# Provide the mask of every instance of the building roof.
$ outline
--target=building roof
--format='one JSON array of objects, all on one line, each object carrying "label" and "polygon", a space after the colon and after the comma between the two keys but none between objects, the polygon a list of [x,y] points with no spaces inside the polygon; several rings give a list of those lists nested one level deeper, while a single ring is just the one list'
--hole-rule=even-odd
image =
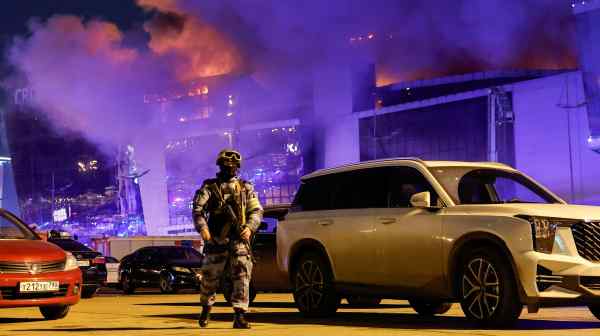
[{"label": "building roof", "polygon": [[455,94],[495,87],[503,85],[555,75],[572,70],[514,70],[510,71],[494,71],[473,73],[461,75],[442,77],[432,79],[402,82],[376,88],[379,106],[383,107],[402,104]]}]

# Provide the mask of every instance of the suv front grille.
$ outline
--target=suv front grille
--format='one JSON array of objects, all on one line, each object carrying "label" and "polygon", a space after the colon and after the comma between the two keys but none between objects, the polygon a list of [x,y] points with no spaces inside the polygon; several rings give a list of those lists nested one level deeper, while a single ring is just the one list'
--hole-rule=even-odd
[{"label": "suv front grille", "polygon": [[[62,271],[65,265],[65,260],[59,261],[46,262],[32,263],[22,263],[0,262],[0,273],[20,274],[39,273],[46,273]],[[31,272],[32,268],[32,265],[37,265],[37,272]]]},{"label": "suv front grille", "polygon": [[592,262],[600,262],[600,222],[595,221],[593,222],[581,222],[576,224],[571,227],[577,250],[580,256]]}]

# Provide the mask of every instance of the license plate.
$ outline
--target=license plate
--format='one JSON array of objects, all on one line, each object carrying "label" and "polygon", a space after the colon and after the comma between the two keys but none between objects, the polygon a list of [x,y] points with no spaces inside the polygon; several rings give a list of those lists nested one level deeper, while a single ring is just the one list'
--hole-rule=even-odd
[{"label": "license plate", "polygon": [[90,265],[90,264],[89,260],[79,260],[78,259],[77,264],[80,268],[82,266],[86,267]]},{"label": "license plate", "polygon": [[59,281],[37,281],[35,282],[20,282],[19,292],[50,292],[59,290]]}]

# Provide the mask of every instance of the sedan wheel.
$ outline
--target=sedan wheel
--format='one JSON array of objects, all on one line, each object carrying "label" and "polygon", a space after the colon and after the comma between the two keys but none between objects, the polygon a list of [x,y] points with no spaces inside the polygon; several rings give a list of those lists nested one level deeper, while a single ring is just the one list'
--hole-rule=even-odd
[{"label": "sedan wheel", "polygon": [[163,273],[160,277],[159,284],[160,289],[162,293],[169,294],[174,293],[177,291],[176,290],[172,284],[173,282],[173,277],[171,274],[167,273]]},{"label": "sedan wheel", "polygon": [[81,294],[81,297],[84,298],[92,298],[97,292],[99,288],[97,287],[83,287]]},{"label": "sedan wheel", "polygon": [[125,294],[133,294],[135,291],[133,280],[129,274],[128,273],[124,273],[121,277],[121,285],[122,289]]},{"label": "sedan wheel", "polygon": [[512,270],[509,262],[499,254],[488,250],[480,249],[472,252],[463,261],[460,276],[461,309],[469,319],[482,323],[497,326],[508,326],[516,322],[521,313],[522,305],[519,301],[519,297]]},{"label": "sedan wheel", "polygon": [[328,264],[324,262],[322,257],[314,254],[307,254],[301,258],[299,263],[295,267],[293,276],[294,284],[294,299],[297,306],[300,311],[307,316],[313,316],[317,317],[330,315],[336,312],[340,299],[333,287],[332,276]]},{"label": "sedan wheel", "polygon": [[70,309],[70,306],[67,305],[63,306],[43,306],[38,308],[46,320],[52,320],[61,319],[65,317],[68,313]]}]

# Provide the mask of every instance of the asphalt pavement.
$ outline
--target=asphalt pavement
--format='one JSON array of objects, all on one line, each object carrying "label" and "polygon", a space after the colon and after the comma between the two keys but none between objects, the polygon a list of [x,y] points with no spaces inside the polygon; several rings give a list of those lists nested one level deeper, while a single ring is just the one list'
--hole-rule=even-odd
[{"label": "asphalt pavement", "polygon": [[481,330],[466,321],[459,305],[455,305],[447,314],[430,318],[420,317],[409,307],[407,301],[385,300],[377,307],[356,309],[343,304],[335,317],[324,319],[305,319],[297,312],[290,294],[268,294],[260,293],[251,308],[250,320],[253,328],[249,330],[232,330],[232,308],[227,306],[220,295],[212,314],[213,318],[208,328],[201,330],[197,325],[198,307],[198,294],[193,292],[171,295],[162,295],[156,292],[146,292],[129,296],[114,292],[105,293],[93,298],[84,300],[74,307],[65,319],[53,321],[44,321],[37,308],[0,309],[0,335],[68,335],[72,336],[87,335],[188,335],[318,335],[466,335],[600,335],[600,323],[585,307],[553,308],[541,309],[539,314],[527,314],[525,310],[516,328],[506,330]]}]

